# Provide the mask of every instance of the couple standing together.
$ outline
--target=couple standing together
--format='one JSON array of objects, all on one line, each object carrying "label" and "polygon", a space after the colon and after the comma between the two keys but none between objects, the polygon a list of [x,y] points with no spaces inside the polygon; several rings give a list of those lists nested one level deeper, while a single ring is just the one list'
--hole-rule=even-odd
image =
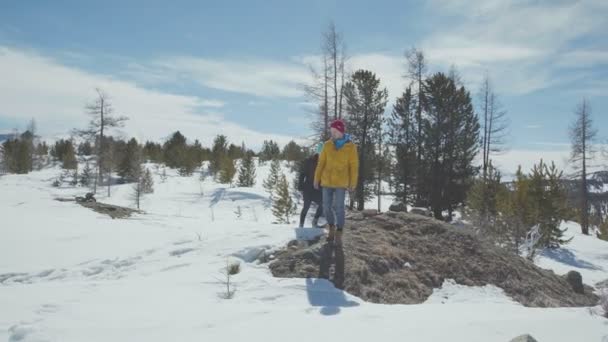
[{"label": "couple standing together", "polygon": [[351,140],[349,134],[345,133],[345,123],[341,120],[336,120],[331,123],[331,139],[323,143],[319,143],[315,154],[305,160],[304,164],[299,176],[299,190],[303,192],[304,203],[300,218],[300,227],[303,227],[306,216],[312,202],[319,204],[313,220],[313,226],[317,226],[319,217],[324,213],[327,221],[329,231],[327,241],[338,245],[342,245],[342,234],[345,221],[345,197],[346,191],[354,191],[357,185],[359,163],[356,145]]}]

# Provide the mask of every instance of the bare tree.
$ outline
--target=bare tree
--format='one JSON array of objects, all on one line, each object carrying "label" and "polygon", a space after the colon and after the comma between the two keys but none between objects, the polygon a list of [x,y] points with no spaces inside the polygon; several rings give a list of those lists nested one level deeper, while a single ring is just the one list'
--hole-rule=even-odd
[{"label": "bare tree", "polygon": [[489,76],[486,74],[479,93],[480,105],[480,118],[482,129],[482,176],[484,180],[487,178],[488,170],[491,163],[491,155],[502,153],[505,149],[506,138],[508,131],[508,127],[509,123],[506,116],[506,113],[493,89]]},{"label": "bare tree", "polygon": [[329,139],[328,133],[330,116],[334,119],[342,118],[344,99],[343,88],[347,72],[346,67],[348,57],[346,53],[346,46],[342,35],[337,31],[334,23],[330,22],[326,31],[322,34],[321,53],[321,64],[320,69],[312,65],[310,67],[312,78],[313,79],[311,84],[304,85],[304,90],[310,101],[316,105],[313,110],[314,117],[312,127],[315,133],[323,140]]},{"label": "bare tree", "polygon": [[583,99],[575,111],[575,119],[570,128],[571,148],[571,156],[570,160],[575,170],[575,177],[580,178],[580,223],[583,234],[589,235],[589,196],[587,180],[587,171],[590,161],[594,158],[596,151],[593,143],[597,134],[597,130],[593,128],[593,122],[591,116],[591,108],[586,99]]},{"label": "bare tree", "polygon": [[422,133],[423,125],[422,115],[424,103],[424,80],[426,76],[427,68],[426,62],[423,51],[417,49],[414,47],[405,52],[407,67],[405,78],[410,80],[410,87],[412,88],[414,96],[417,99],[415,105],[416,112],[415,117],[416,124],[415,131],[415,140],[417,144],[415,153],[416,157],[416,168],[414,172],[416,181],[416,205],[420,205],[421,196],[420,195],[420,183],[423,176],[419,173],[423,170],[420,166],[422,161],[422,142],[423,144]]},{"label": "bare tree", "polygon": [[97,159],[97,175],[94,184],[93,192],[96,193],[97,189],[97,183],[103,179],[104,166],[108,171],[108,196],[110,196],[111,176],[111,162],[104,160],[110,156],[110,146],[105,146],[105,139],[108,129],[113,128],[122,127],[124,123],[128,118],[124,116],[113,116],[113,107],[107,94],[102,90],[98,88],[96,90],[97,95],[94,101],[86,106],[87,113],[91,116],[88,128],[81,130],[77,130],[76,133],[89,141],[95,142],[95,151]]},{"label": "bare tree", "polygon": [[315,104],[314,108],[311,112],[313,118],[311,126],[315,135],[321,138],[323,141],[329,138],[328,132],[329,128],[329,74],[328,59],[326,55],[323,55],[323,64],[321,72],[313,66],[309,66],[312,77],[312,82],[303,86],[304,91],[308,100]]},{"label": "bare tree", "polygon": [[331,75],[331,89],[333,92],[333,99],[334,119],[338,119],[342,118],[342,102],[343,94],[342,87],[344,83],[344,78],[345,64],[347,57],[345,51],[345,43],[342,34],[337,31],[334,22],[330,22],[326,31],[323,35],[323,45],[324,55],[329,56]]}]

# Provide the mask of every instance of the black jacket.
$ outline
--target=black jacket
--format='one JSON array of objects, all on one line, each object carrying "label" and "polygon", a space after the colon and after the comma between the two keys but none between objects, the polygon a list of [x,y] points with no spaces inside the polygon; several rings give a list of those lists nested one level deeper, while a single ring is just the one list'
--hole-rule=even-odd
[{"label": "black jacket", "polygon": [[304,160],[300,169],[298,181],[298,190],[303,192],[304,197],[310,197],[313,201],[320,202],[322,197],[321,190],[314,189],[314,176],[315,172],[318,162],[318,154],[316,154]]}]

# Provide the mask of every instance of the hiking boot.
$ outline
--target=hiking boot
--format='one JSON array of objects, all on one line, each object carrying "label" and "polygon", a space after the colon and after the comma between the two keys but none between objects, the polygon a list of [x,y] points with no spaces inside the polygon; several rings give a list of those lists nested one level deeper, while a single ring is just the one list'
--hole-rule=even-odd
[{"label": "hiking boot", "polygon": [[318,218],[314,218],[312,221],[312,227],[315,228],[319,228],[318,223]]},{"label": "hiking boot", "polygon": [[329,225],[329,230],[327,238],[327,242],[329,243],[333,243],[335,238],[336,232],[336,226],[334,225]]},{"label": "hiking boot", "polygon": [[335,234],[334,242],[336,246],[342,246],[342,237],[343,233],[342,230],[337,230]]}]

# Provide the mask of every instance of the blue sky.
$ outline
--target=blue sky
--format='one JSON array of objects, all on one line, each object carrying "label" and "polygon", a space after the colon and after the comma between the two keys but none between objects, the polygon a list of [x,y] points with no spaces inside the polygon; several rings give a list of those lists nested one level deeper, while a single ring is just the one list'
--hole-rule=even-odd
[{"label": "blue sky", "polygon": [[6,76],[0,78],[0,132],[22,127],[33,116],[39,123],[41,132],[50,135],[66,133],[71,127],[85,125],[84,105],[91,99],[95,87],[101,87],[113,98],[116,111],[131,116],[124,133],[158,140],[177,128],[205,142],[220,132],[254,146],[267,137],[283,142],[308,135],[307,105],[298,85],[308,81],[307,64],[318,56],[321,33],[332,19],[344,36],[351,58],[350,69],[367,68],[377,73],[393,99],[405,87],[403,52],[412,45],[422,48],[428,57],[430,72],[445,71],[454,63],[468,87],[474,94],[484,73],[488,72],[511,121],[510,159],[537,158],[540,153],[561,158],[567,149],[567,130],[576,104],[585,96],[589,99],[601,137],[608,133],[608,68],[608,6],[605,1],[501,1],[491,0],[373,1],[104,1],[4,1],[0,3],[0,74]]}]

